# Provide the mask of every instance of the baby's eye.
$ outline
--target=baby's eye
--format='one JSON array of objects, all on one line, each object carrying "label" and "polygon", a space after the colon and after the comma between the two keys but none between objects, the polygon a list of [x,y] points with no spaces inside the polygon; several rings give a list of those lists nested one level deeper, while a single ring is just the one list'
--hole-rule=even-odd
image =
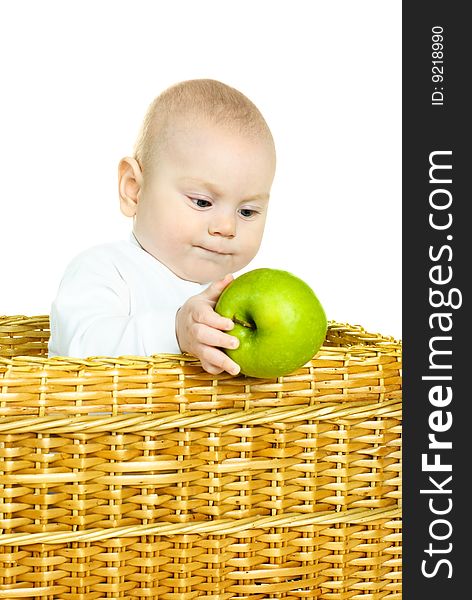
[{"label": "baby's eye", "polygon": [[212,205],[210,201],[200,198],[193,198],[191,197],[190,199],[194,204],[200,208],[206,208]]},{"label": "baby's eye", "polygon": [[251,209],[243,209],[245,208],[241,209],[240,210],[241,217],[242,216],[246,218],[250,218],[254,216],[259,213],[255,210]]}]

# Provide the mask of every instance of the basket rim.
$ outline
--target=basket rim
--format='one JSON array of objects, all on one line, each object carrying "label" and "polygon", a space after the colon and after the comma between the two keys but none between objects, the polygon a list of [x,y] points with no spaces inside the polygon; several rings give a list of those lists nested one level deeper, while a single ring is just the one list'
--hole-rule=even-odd
[{"label": "basket rim", "polygon": [[[49,321],[49,315],[38,315],[32,316],[20,315],[4,316],[0,315],[0,367],[51,368],[63,369],[68,366],[73,369],[86,367],[110,369],[118,367],[155,368],[161,365],[170,363],[178,367],[187,366],[200,366],[200,360],[186,353],[181,354],[161,353],[145,356],[130,355],[110,356],[100,355],[83,358],[64,356],[57,356],[51,357],[45,356],[19,355],[12,357],[1,356],[1,335],[14,330],[19,336],[23,333],[30,331],[32,325],[47,325]],[[329,360],[335,357],[350,355],[350,357],[387,355],[398,356],[402,354],[402,341],[394,337],[379,333],[368,332],[363,326],[334,320],[328,320],[326,340],[317,353],[305,366],[311,367],[313,362],[326,356]],[[329,343],[329,337],[334,338],[338,336],[344,342],[338,345]],[[49,328],[45,327],[42,331],[47,332]]]}]

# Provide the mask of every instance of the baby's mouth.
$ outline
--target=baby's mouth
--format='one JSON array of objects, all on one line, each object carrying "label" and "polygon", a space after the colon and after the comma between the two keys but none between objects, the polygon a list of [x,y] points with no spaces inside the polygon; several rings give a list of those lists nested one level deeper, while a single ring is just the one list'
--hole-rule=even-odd
[{"label": "baby's mouth", "polygon": [[228,256],[231,254],[226,252],[225,252],[215,249],[213,249],[203,246],[196,245],[195,247],[207,252],[218,255],[223,256]]}]

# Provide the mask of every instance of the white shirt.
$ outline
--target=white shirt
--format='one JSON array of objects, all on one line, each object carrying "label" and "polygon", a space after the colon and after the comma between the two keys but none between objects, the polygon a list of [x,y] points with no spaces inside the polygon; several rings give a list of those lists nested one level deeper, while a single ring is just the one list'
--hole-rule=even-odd
[{"label": "white shirt", "polygon": [[96,246],[81,253],[68,265],[61,281],[57,295],[51,307],[50,321],[51,333],[48,348],[48,356],[67,356],[81,358],[96,356],[119,356],[126,355],[147,356],[159,353],[180,353],[175,331],[175,316],[177,311],[188,298],[202,292],[209,285],[191,282],[181,279],[141,247],[132,233],[130,239]]}]

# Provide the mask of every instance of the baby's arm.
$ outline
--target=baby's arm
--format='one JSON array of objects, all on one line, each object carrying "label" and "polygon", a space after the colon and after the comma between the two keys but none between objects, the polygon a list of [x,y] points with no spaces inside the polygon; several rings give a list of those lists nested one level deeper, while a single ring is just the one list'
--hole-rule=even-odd
[{"label": "baby's arm", "polygon": [[234,323],[229,319],[222,317],[213,310],[220,295],[224,289],[233,279],[232,275],[227,275],[221,280],[213,283],[203,292],[188,299],[178,311],[176,317],[176,335],[181,350],[187,352],[200,359],[203,369],[212,374],[218,374],[224,371],[236,376],[241,368],[227,356],[220,348],[235,349],[239,344],[238,338],[222,332],[230,330],[234,327]]},{"label": "baby's arm", "polygon": [[92,250],[82,254],[70,263],[63,276],[57,296],[51,307],[51,336],[49,342],[49,356],[67,356],[76,357],[133,355],[146,356],[157,353],[178,353],[179,349],[175,334],[175,315],[178,303],[162,303],[156,298],[155,306],[141,307],[139,311],[131,312],[131,303],[136,301],[131,295],[129,286],[108,254],[101,251]]}]

